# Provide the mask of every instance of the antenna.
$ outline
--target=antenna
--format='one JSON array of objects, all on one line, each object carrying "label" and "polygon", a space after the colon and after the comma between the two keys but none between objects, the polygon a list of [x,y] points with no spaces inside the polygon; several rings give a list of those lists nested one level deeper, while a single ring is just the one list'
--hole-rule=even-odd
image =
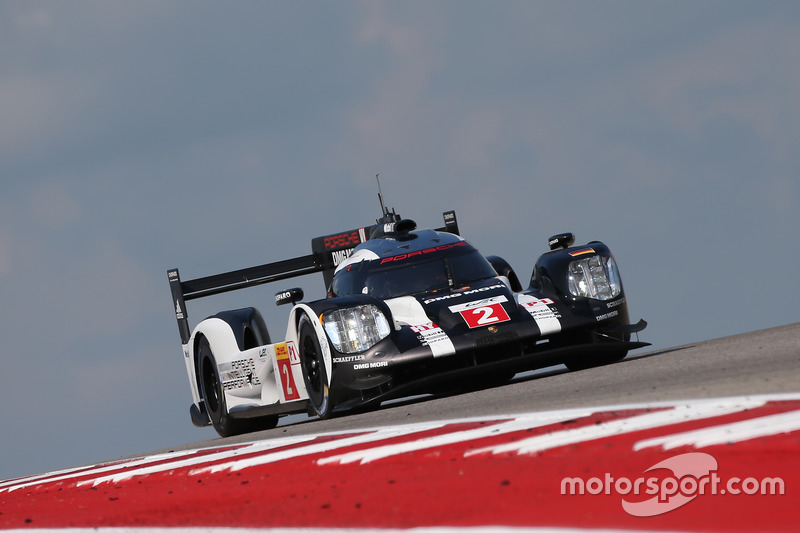
[{"label": "antenna", "polygon": [[385,224],[395,222],[399,220],[399,216],[395,213],[393,208],[391,214],[389,210],[385,205],[382,194],[380,182],[379,178],[379,174],[376,174],[376,178],[378,186],[378,196],[382,212],[382,217],[376,221],[380,224]]},{"label": "antenna", "polygon": [[382,195],[381,187],[379,178],[379,174],[376,174],[376,178],[378,186],[378,196],[382,212],[382,214],[384,217],[389,214],[388,210],[385,206],[384,201]]}]

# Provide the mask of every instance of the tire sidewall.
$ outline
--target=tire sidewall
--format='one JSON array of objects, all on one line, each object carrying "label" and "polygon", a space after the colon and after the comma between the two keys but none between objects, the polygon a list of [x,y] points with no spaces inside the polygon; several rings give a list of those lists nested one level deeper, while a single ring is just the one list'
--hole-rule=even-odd
[{"label": "tire sidewall", "polygon": [[[220,381],[216,361],[207,339],[200,339],[199,351],[201,388],[207,411],[214,427],[221,436],[226,436],[222,434],[227,432],[227,408],[224,390]],[[213,391],[215,398],[211,400],[209,391]],[[212,403],[216,403],[216,408],[212,405]]]},{"label": "tire sidewall", "polygon": [[[309,398],[309,403],[318,417],[323,418],[329,417],[333,410],[328,383],[329,382],[321,344],[315,327],[308,315],[303,314],[298,323],[298,341],[302,365],[304,382]],[[317,378],[320,382],[319,386],[315,387],[311,380],[307,365],[311,364],[309,358],[316,358],[318,374]],[[312,343],[314,353],[309,353],[306,346],[308,342]]]}]

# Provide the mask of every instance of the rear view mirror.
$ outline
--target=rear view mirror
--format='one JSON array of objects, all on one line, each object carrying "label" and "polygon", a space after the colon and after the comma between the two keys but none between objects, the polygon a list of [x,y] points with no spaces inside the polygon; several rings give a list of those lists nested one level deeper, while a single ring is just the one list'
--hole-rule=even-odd
[{"label": "rear view mirror", "polygon": [[293,305],[298,301],[302,300],[304,296],[304,292],[302,288],[292,288],[275,294],[275,301],[278,306],[290,303]]}]

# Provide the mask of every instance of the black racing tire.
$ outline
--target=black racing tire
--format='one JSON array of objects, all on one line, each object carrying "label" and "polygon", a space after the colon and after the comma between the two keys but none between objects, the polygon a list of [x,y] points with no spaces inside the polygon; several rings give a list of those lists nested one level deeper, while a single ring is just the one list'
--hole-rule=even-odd
[{"label": "black racing tire", "polygon": [[309,404],[314,413],[321,419],[326,419],[332,416],[334,406],[332,402],[328,385],[328,378],[319,339],[310,318],[304,314],[298,324],[298,335],[299,349],[304,382],[309,398]]},{"label": "black racing tire", "polygon": [[200,388],[208,414],[214,428],[222,438],[262,430],[271,429],[277,426],[279,416],[271,415],[242,419],[233,418],[228,412],[224,392],[220,381],[215,358],[206,338],[202,337],[199,341],[198,350],[198,357],[200,368]]}]

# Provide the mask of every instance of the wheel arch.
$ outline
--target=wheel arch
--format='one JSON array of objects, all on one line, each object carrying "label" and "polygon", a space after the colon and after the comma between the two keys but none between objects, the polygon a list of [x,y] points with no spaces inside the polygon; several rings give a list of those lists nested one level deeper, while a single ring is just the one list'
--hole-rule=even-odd
[{"label": "wheel arch", "polygon": [[216,364],[233,360],[240,351],[235,335],[229,323],[217,317],[211,317],[202,321],[196,326],[192,335],[192,357],[197,393],[200,400],[204,402],[204,395],[202,390],[201,379],[200,343],[205,339],[214,355]]},{"label": "wheel arch", "polygon": [[486,258],[497,273],[498,275],[506,277],[509,281],[510,287],[513,292],[522,292],[522,286],[516,273],[507,261],[501,257],[495,255],[491,255],[486,257]]},{"label": "wheel arch", "polygon": [[269,344],[272,342],[265,322],[260,312],[255,307],[247,307],[245,308],[223,311],[216,314],[208,318],[216,318],[221,320],[228,324],[240,351],[244,351],[248,349]]},{"label": "wheel arch", "polygon": [[325,364],[328,386],[330,386],[332,379],[332,351],[322,324],[320,318],[320,314],[308,304],[300,303],[293,307],[290,313],[286,335],[286,341],[293,341],[299,348],[299,325],[303,316],[307,316],[317,335]]}]

